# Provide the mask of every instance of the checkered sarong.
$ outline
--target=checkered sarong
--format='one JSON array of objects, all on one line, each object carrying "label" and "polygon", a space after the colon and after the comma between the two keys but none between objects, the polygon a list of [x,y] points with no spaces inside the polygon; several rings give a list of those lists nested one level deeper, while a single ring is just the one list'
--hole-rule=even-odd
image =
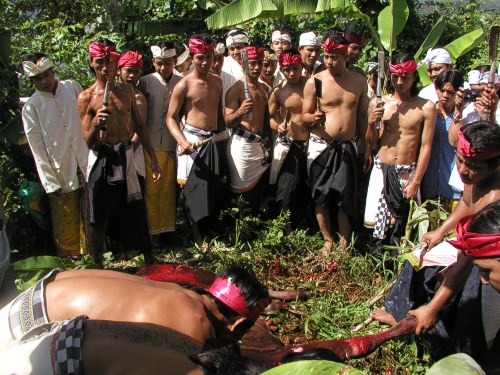
[{"label": "checkered sarong", "polygon": [[52,362],[55,375],[77,375],[83,373],[82,352],[82,343],[84,332],[84,324],[88,317],[83,315],[68,319],[60,323],[58,327],[52,343]]},{"label": "checkered sarong", "polygon": [[213,136],[215,133],[211,131],[207,131],[188,125],[190,124],[185,124],[184,127],[184,131],[188,132],[197,136],[207,138]]},{"label": "checkered sarong", "polygon": [[[373,236],[378,239],[384,239],[386,235],[390,222],[392,216],[384,194],[385,188],[383,188],[379,197],[376,216],[375,215],[375,220]],[[413,172],[416,168],[416,161],[410,165],[396,164],[394,167],[397,174],[399,175],[406,172]],[[400,178],[399,181],[400,190],[399,192],[405,199],[405,195],[403,190],[408,182]],[[382,164],[377,154],[374,159],[374,168],[382,169]]]},{"label": "checkered sarong", "polygon": [[238,137],[254,143],[262,142],[262,137],[256,134],[251,133],[246,130],[242,129],[238,126],[233,132],[233,137],[238,138]]}]

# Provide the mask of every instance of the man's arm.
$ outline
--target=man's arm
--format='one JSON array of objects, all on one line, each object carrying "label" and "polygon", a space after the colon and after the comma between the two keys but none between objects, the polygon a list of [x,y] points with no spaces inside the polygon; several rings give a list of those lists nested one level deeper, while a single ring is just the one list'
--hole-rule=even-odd
[{"label": "man's arm", "polygon": [[278,130],[279,125],[282,123],[282,119],[279,111],[280,107],[278,97],[280,90],[279,88],[275,88],[271,93],[268,102],[269,109],[270,115],[270,125],[271,129],[277,132]]},{"label": "man's arm", "polygon": [[371,132],[368,131],[368,100],[367,91],[368,85],[364,85],[358,104],[356,120],[357,126],[357,130],[364,146],[365,152],[364,159],[363,172],[367,172],[370,168],[372,163],[371,142]]},{"label": "man's arm", "polygon": [[438,290],[432,299],[428,304],[422,306],[415,310],[411,310],[408,314],[417,317],[418,322],[415,333],[418,335],[425,333],[428,329],[432,328],[436,322],[438,314],[447,304],[457,292],[461,290],[467,280],[467,276],[470,272],[472,267],[472,262],[471,258],[459,252],[456,263],[449,267],[447,271],[444,279]]},{"label": "man's arm", "polygon": [[180,146],[184,154],[190,154],[196,151],[193,144],[186,139],[180,128],[180,114],[187,96],[188,87],[187,82],[184,78],[174,88],[170,100],[169,107],[166,119],[166,124],[170,133]]},{"label": "man's arm", "polygon": [[313,126],[317,123],[325,122],[326,117],[324,112],[318,111],[316,109],[317,105],[317,101],[315,93],[315,88],[314,77],[310,77],[306,82],[304,88],[304,97],[303,102],[302,117],[304,124],[309,126]]},{"label": "man's arm", "polygon": [[243,81],[238,81],[227,91],[225,99],[225,115],[224,117],[227,128],[232,128],[240,124],[244,116],[252,111],[253,107],[253,103],[251,98],[245,99],[242,100],[243,86]]},{"label": "man's arm", "polygon": [[[146,123],[147,119],[148,108],[147,107],[147,100],[143,93],[136,93],[134,89],[134,93],[137,107],[140,118],[141,117],[142,121],[142,125]],[[141,143],[138,135],[137,131],[133,136],[131,141],[135,151],[137,148]],[[145,131],[143,127],[143,132]]]},{"label": "man's arm", "polygon": [[[133,87],[127,84],[129,91],[131,106],[132,123],[134,128],[135,133],[134,136],[137,135],[146,152],[147,152],[150,157],[151,161],[151,167],[153,174],[153,180],[154,182],[158,181],[161,177],[162,172],[158,162],[153,148],[148,134],[145,130],[146,122],[147,115],[145,116],[140,113],[137,104]],[[146,106],[146,112],[147,110],[147,104]]]},{"label": "man's arm", "polygon": [[90,110],[91,95],[88,89],[81,93],[78,97],[77,102],[77,109],[80,117],[82,130],[84,139],[89,149],[93,149],[93,148],[98,142],[98,138],[99,130],[100,126],[99,121],[97,114],[93,115]]},{"label": "man's arm", "polygon": [[431,151],[435,124],[435,106],[430,100],[423,107],[424,121],[419,155],[418,157],[415,175],[412,182],[405,187],[404,192],[408,199],[415,197],[418,191],[422,179],[428,164]]}]

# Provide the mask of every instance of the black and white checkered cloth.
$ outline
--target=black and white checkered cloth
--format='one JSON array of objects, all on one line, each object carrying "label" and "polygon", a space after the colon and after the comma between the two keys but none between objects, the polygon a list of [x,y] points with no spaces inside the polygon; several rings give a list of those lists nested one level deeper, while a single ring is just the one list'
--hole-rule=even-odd
[{"label": "black and white checkered cloth", "polygon": [[287,146],[291,146],[292,142],[293,142],[293,138],[291,137],[288,134],[284,136],[278,136],[276,139],[276,143],[283,144],[281,145]]},{"label": "black and white checkered cloth", "polygon": [[233,137],[237,137],[242,138],[250,142],[257,143],[262,141],[262,137],[256,134],[251,133],[246,130],[242,129],[238,126],[233,132]]},{"label": "black and white checkered cloth", "polygon": [[[377,212],[375,218],[373,237],[379,239],[384,239],[388,230],[390,222],[392,216],[388,205],[385,199],[384,192],[382,188],[377,207]],[[395,169],[397,174],[399,175],[406,172],[411,172],[416,169],[416,164],[415,162],[410,165],[405,165],[399,164],[395,165]],[[377,154],[374,159],[374,168],[382,169],[381,162]],[[399,192],[404,198],[405,195],[403,190],[405,186],[403,185],[407,182],[400,178],[399,180],[400,192]]]},{"label": "black and white checkered cloth", "polygon": [[82,352],[82,344],[84,333],[84,326],[85,322],[89,317],[82,315],[65,320],[59,325],[57,333],[56,332],[52,345],[53,363],[54,375],[78,375],[83,373]]},{"label": "black and white checkered cloth", "polygon": [[205,131],[201,129],[188,125],[190,124],[185,124],[184,126],[184,130],[190,133],[200,137],[207,138],[213,136],[215,133],[211,131]]}]

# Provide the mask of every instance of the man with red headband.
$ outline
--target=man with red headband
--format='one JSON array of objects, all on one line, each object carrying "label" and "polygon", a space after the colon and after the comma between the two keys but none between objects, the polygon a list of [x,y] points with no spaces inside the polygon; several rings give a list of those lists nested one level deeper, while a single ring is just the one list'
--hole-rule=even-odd
[{"label": "man with red headband", "polygon": [[[391,221],[395,224],[390,240],[391,244],[397,244],[404,233],[409,211],[409,201],[416,198],[419,191],[420,184],[428,164],[434,132],[435,114],[435,105],[431,102],[417,96],[417,84],[418,78],[416,62],[409,54],[403,54],[395,58],[389,65],[390,71],[389,89],[391,94],[384,96],[382,103],[371,102],[369,120],[369,131],[376,139],[380,138],[380,149],[375,159],[374,167],[371,173],[366,202],[365,215],[365,226],[374,229],[371,247],[373,252],[380,252],[383,241],[387,236]],[[377,130],[377,123],[381,123],[381,128]]]},{"label": "man with red headband", "polygon": [[[141,190],[134,164],[133,149],[131,141],[136,132],[144,148],[151,158],[152,175],[155,181],[160,179],[161,172],[147,133],[143,133],[144,123],[137,108],[134,90],[130,85],[114,82],[116,69],[119,59],[114,46],[105,40],[99,40],[89,44],[90,60],[89,65],[96,75],[96,83],[79,95],[77,105],[80,116],[84,137],[90,149],[88,171],[88,186],[90,205],[90,223],[92,227],[90,241],[94,257],[97,263],[101,263],[107,229],[110,222],[114,223],[128,216],[135,225],[134,229],[139,239],[135,245],[144,252],[145,260],[151,262],[151,243],[149,239]],[[126,232],[126,228],[120,228]]]},{"label": "man with red headband", "polygon": [[269,107],[271,118],[271,127],[278,135],[274,147],[273,158],[270,171],[270,185],[276,185],[276,200],[282,210],[290,210],[292,227],[297,227],[306,217],[306,210],[309,205],[309,190],[306,184],[307,176],[307,145],[309,137],[309,129],[304,123],[302,117],[302,109],[304,85],[307,81],[307,77],[302,76],[302,60],[301,53],[297,50],[292,48],[282,52],[279,58],[280,69],[286,80],[284,85],[275,89],[271,94],[269,100]]},{"label": "man with red headband", "polygon": [[[429,303],[409,312],[418,318],[416,335],[446,337],[445,342],[450,352],[465,352],[476,359],[487,373],[500,368],[500,360],[498,356],[500,348],[500,199],[487,205],[474,215],[466,216],[459,220],[457,227],[457,236],[455,240],[450,240],[451,245],[459,250],[457,261],[447,271],[439,289]],[[455,295],[456,303],[449,304]],[[442,328],[443,333],[435,329]]]},{"label": "man with red headband", "polygon": [[[352,227],[358,225],[360,213],[357,203],[358,175],[358,163],[356,147],[356,138],[361,137],[361,143],[366,143],[367,115],[367,86],[364,77],[347,69],[345,63],[349,42],[333,30],[326,32],[323,38],[324,62],[326,69],[310,78],[304,87],[303,121],[311,127],[308,148],[308,160],[309,184],[319,226],[325,242],[321,251],[328,257],[333,245],[332,214],[336,213],[337,223],[336,230],[340,235],[340,247],[345,248],[351,235]],[[371,163],[371,153],[366,153],[364,167],[367,171]]]},{"label": "man with red headband", "polygon": [[[425,234],[421,240],[427,244],[427,249],[420,254],[416,254],[417,258],[421,258],[421,270],[417,272],[410,262],[406,262],[402,271],[384,304],[384,308],[372,312],[371,316],[378,321],[389,324],[394,324],[404,318],[410,310],[428,302],[439,285],[439,274],[443,269],[456,261],[457,249],[447,242],[441,242],[456,226],[459,220],[465,216],[474,214],[490,203],[500,199],[500,128],[495,124],[481,121],[465,125],[460,132],[460,139],[456,157],[456,162],[461,178],[465,185],[464,193],[455,209],[437,230]],[[435,266],[425,266],[431,263]]]},{"label": "man with red headband", "polygon": [[[226,95],[225,121],[228,128],[233,128],[233,133],[227,148],[227,158],[229,167],[231,186],[232,191],[237,194],[243,193],[245,197],[250,203],[254,213],[258,212],[268,181],[268,176],[266,172],[269,166],[269,150],[271,143],[271,130],[269,124],[268,96],[264,85],[258,82],[261,71],[263,67],[264,51],[262,47],[258,48],[251,46],[245,47],[248,55],[249,75],[236,82]],[[245,79],[248,79],[249,97],[245,97]]]},{"label": "man with red headband", "polygon": [[[189,40],[189,50],[193,60],[194,70],[180,81],[173,91],[167,118],[167,125],[170,132],[178,143],[178,158],[177,181],[183,188],[184,206],[186,214],[190,223],[196,245],[209,252],[208,243],[204,241],[199,226],[200,221],[218,215],[219,202],[224,193],[226,173],[224,158],[224,151],[221,143],[210,142],[204,147],[198,148],[196,144],[211,137],[217,132],[222,131],[224,127],[222,108],[222,81],[220,77],[210,73],[214,55],[215,41],[205,34],[195,34]],[[182,132],[180,127],[181,111],[185,117],[185,122]]]},{"label": "man with red headband", "polygon": [[355,65],[359,60],[363,51],[363,46],[365,42],[365,37],[361,35],[354,32],[351,32],[348,38],[349,42],[349,47],[348,47],[346,63],[346,68],[365,76],[365,74],[363,70]]},{"label": "man with red headband", "polygon": [[265,287],[248,271],[238,266],[233,266],[220,271],[208,291],[201,294],[173,283],[148,280],[144,278],[113,271],[101,270],[77,270],[61,272],[54,270],[43,279],[0,310],[0,350],[19,339],[31,328],[48,322],[65,320],[74,316],[86,315],[91,319],[100,319],[118,321],[151,323],[170,328],[203,343],[208,339],[225,335],[232,335],[237,341],[251,327],[270,302],[269,294]]}]

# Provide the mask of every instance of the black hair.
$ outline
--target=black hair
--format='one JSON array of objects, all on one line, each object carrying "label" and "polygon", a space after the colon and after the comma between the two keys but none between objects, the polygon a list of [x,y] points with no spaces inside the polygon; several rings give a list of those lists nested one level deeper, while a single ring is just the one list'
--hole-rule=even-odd
[{"label": "black hair", "polygon": [[477,233],[490,234],[496,234],[500,233],[500,200],[498,200],[485,206],[480,211],[475,214],[471,221],[467,230],[471,232]]},{"label": "black hair", "polygon": [[[496,151],[500,150],[500,128],[497,124],[486,121],[476,121],[471,123],[467,124],[462,127],[462,132],[464,137],[470,144],[473,149],[484,151]],[[488,163],[488,167],[495,170],[500,164],[500,156],[497,156],[492,159],[484,160]]]},{"label": "black hair", "polygon": [[[29,53],[22,56],[21,61],[22,62],[27,61],[31,62],[35,64],[43,57],[47,57],[46,54],[38,52],[34,52],[36,53]],[[24,72],[24,69],[21,63],[19,66],[18,71],[22,73]]]},{"label": "black hair", "polygon": [[189,356],[192,361],[200,367],[205,375],[231,375],[235,374],[242,375],[258,375],[268,369],[265,365],[241,356],[240,350],[235,340],[228,336],[222,336],[220,337],[207,339],[201,351],[195,356]]},{"label": "black hair", "polygon": [[[235,286],[239,288],[241,294],[245,299],[248,308],[252,309],[257,306],[259,301],[264,298],[269,298],[269,293],[265,287],[255,276],[245,269],[237,265],[232,266],[224,269],[217,274],[217,276],[228,280]],[[237,313],[227,307],[227,310],[221,306],[220,308],[221,312],[228,318],[237,314]]]},{"label": "black hair", "polygon": [[452,70],[446,70],[439,74],[435,82],[435,87],[439,89],[442,89],[446,83],[451,83],[451,84],[456,92],[460,87],[462,87],[464,83],[464,81],[463,77],[458,71]]},{"label": "black hair", "polygon": [[349,44],[349,41],[343,36],[343,32],[340,31],[335,29],[329,29],[324,33],[322,41],[325,42],[328,38],[332,41],[338,44],[342,44],[347,45]]},{"label": "black hair", "polygon": [[[177,47],[174,43],[174,42],[163,40],[162,41],[158,41],[152,44],[152,46],[157,46],[161,48],[172,49],[174,49],[175,47],[177,57],[178,55],[177,51]],[[179,43],[181,47],[183,47],[182,44]]]},{"label": "black hair", "polygon": [[288,53],[294,55],[299,55],[300,53],[301,52],[297,50],[299,49],[293,48],[289,48],[291,49],[288,49],[284,51],[282,51],[282,55],[284,53]]},{"label": "black hair", "polygon": [[309,360],[324,360],[342,363],[343,362],[337,354],[330,350],[323,348],[317,348],[298,353],[292,352],[283,357],[281,361],[283,363],[289,363],[298,361]]},{"label": "black hair", "polygon": [[[194,34],[189,38],[192,39],[198,39],[202,40],[205,44],[209,44],[213,43],[215,46],[216,42],[213,38],[211,38],[209,34],[205,33],[196,33],[198,34]],[[190,56],[193,57],[193,55],[190,51]]]},{"label": "black hair", "polygon": [[[406,54],[401,54],[396,56],[391,60],[392,64],[401,64],[406,62],[410,60],[414,60],[414,57],[410,54],[404,53]],[[412,86],[410,90],[410,94],[413,96],[417,96],[419,91],[417,85],[419,81],[418,71],[415,71],[413,74],[415,79]],[[392,94],[394,94],[395,90],[393,86],[390,78],[388,79],[387,80],[387,87],[388,91]]]}]

